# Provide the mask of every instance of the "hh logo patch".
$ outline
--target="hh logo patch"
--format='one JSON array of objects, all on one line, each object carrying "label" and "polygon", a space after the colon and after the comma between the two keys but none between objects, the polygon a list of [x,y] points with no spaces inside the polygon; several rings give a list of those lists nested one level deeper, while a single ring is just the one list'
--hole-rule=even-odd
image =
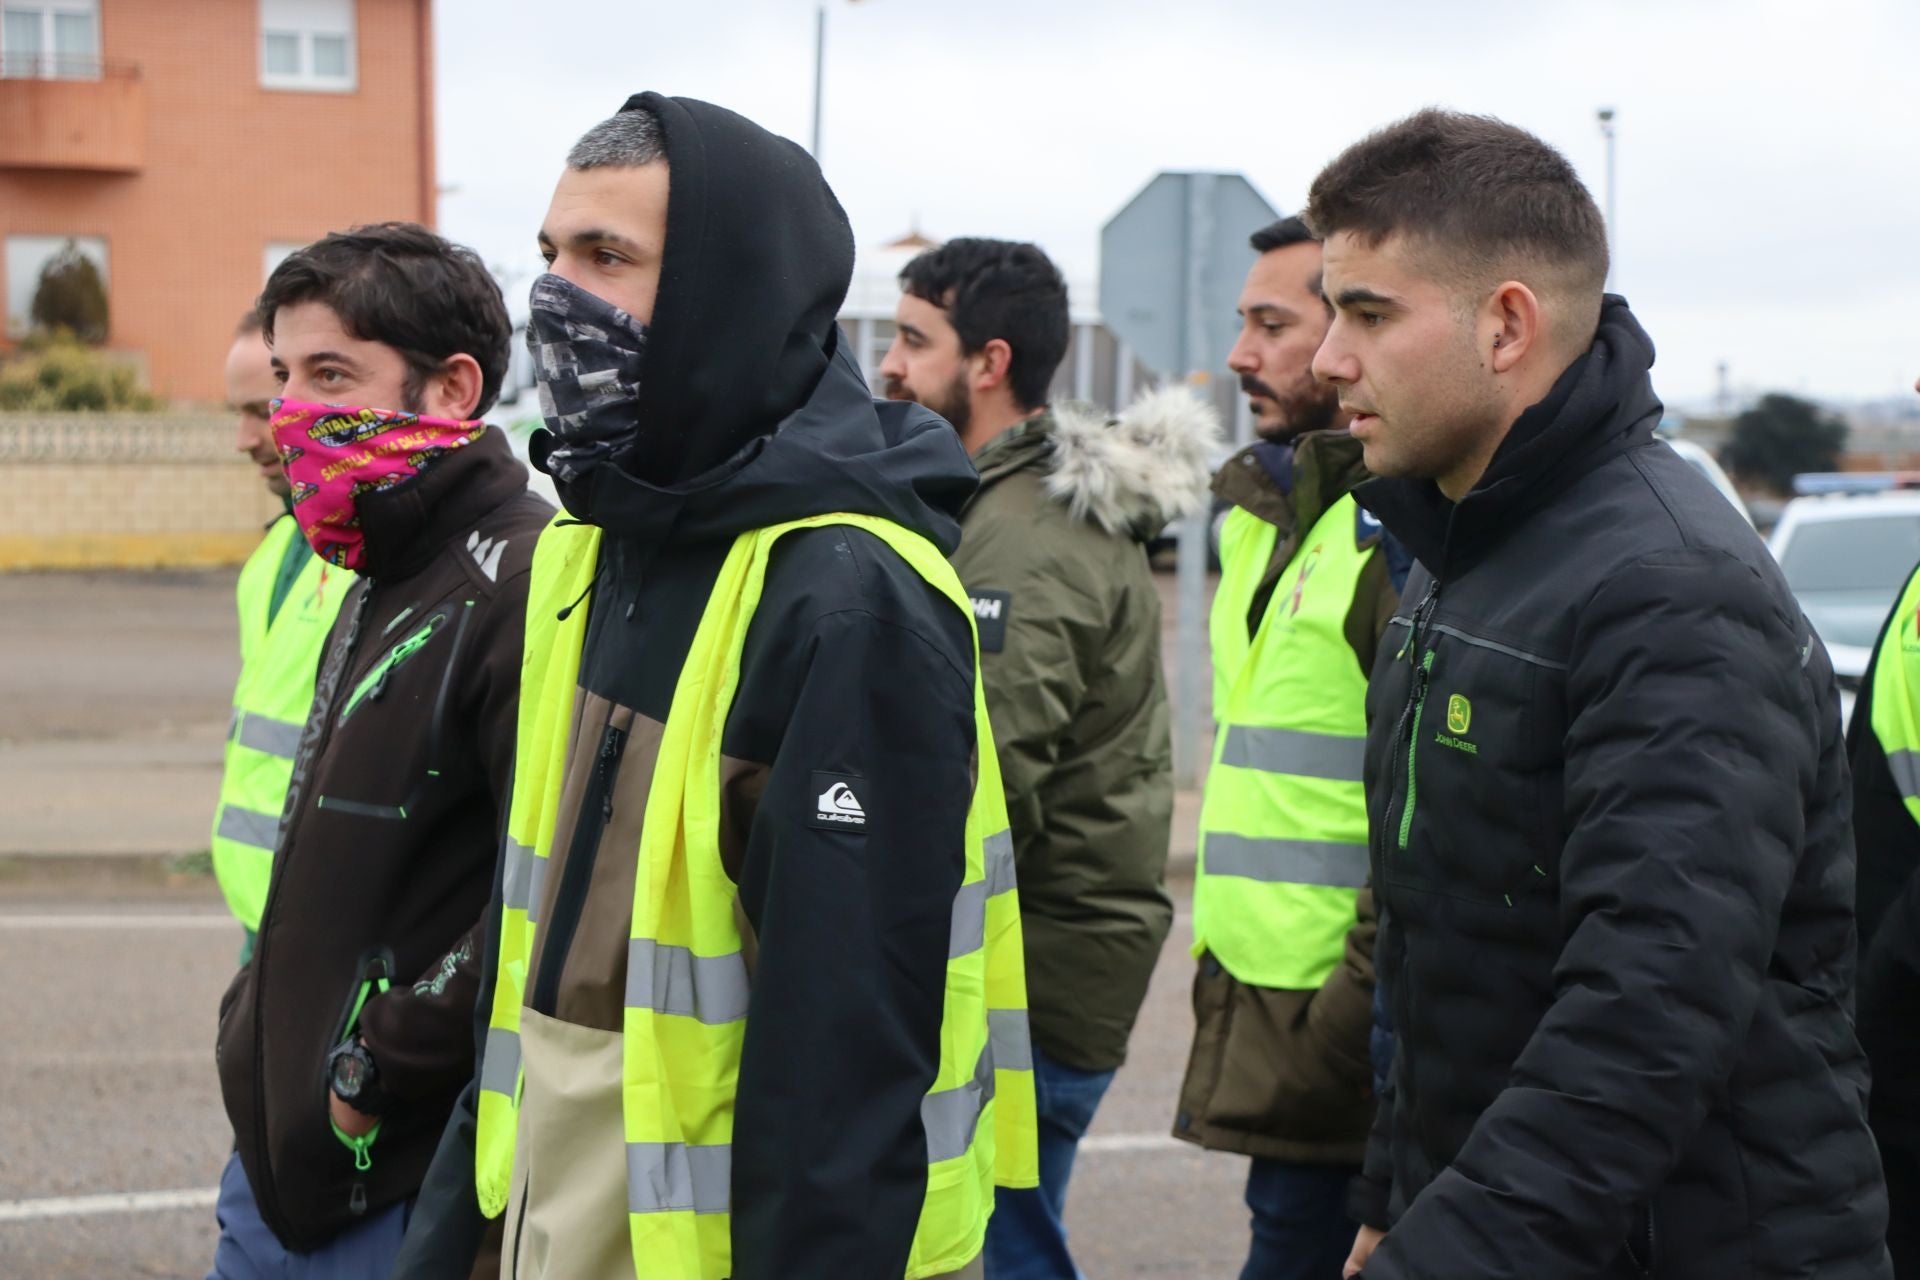
[{"label": "hh logo patch", "polygon": [[986,652],[999,652],[1003,650],[1007,626],[1011,612],[1011,594],[1005,592],[984,591],[971,594],[971,599],[981,651]]},{"label": "hh logo patch", "polygon": [[808,825],[824,830],[863,831],[868,821],[862,794],[866,786],[865,780],[854,776],[813,772],[812,781],[815,798],[815,813]]}]

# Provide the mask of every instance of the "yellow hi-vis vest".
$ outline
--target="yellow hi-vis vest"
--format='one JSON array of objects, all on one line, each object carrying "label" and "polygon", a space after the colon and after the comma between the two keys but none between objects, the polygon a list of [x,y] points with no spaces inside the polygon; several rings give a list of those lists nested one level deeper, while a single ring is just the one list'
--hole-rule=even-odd
[{"label": "yellow hi-vis vest", "polygon": [[[623,1114],[628,1157],[628,1209],[635,1273],[642,1280],[723,1280],[731,1273],[730,1144],[749,983],[734,908],[738,889],[724,871],[718,850],[720,742],[739,676],[742,651],[775,541],[793,529],[850,524],[881,538],[971,621],[972,606],[949,565],[933,545],[887,520],[834,513],[740,535],[721,569],[676,685],[646,803],[637,858],[630,955],[651,956],[656,983],[629,983],[623,1026]],[[953,911],[938,1073],[920,1108],[928,1144],[927,1192],[905,1275],[909,1280],[958,1270],[981,1252],[996,1186],[1037,1185],[1037,1129],[1012,845],[977,663],[975,687],[978,777],[967,821],[965,871]],[[538,923],[528,918],[552,850],[587,611],[557,612],[590,591],[601,531],[572,524],[547,529],[536,549],[529,598],[515,784],[509,817],[500,959],[478,1097],[476,1186],[483,1213],[497,1217],[510,1197],[522,1073],[517,1030]],[[794,1160],[824,1158],[828,1153],[795,1152]]]},{"label": "yellow hi-vis vest", "polygon": [[1348,495],[1333,504],[1310,529],[1279,579],[1256,631],[1248,638],[1248,613],[1279,536],[1275,526],[1235,507],[1221,533],[1222,573],[1210,620],[1218,735],[1203,799],[1194,901],[1195,956],[1210,952],[1232,976],[1248,985],[1291,990],[1317,989],[1338,964],[1368,872],[1367,821],[1362,782],[1366,680],[1343,628],[1371,548],[1358,546],[1357,505]]},{"label": "yellow hi-vis vest", "polygon": [[1911,817],[1920,823],[1920,710],[1916,709],[1915,697],[1920,691],[1920,570],[1908,582],[1873,660],[1871,728],[1882,747],[1890,772]]},{"label": "yellow hi-vis vest", "polygon": [[354,576],[311,555],[269,626],[269,601],[290,542],[303,539],[297,521],[285,515],[275,521],[240,573],[236,592],[241,638],[241,670],[234,696],[221,793],[213,824],[211,851],[215,875],[233,914],[250,931],[258,928],[268,886],[274,847],[299,740],[310,710],[326,639]]}]

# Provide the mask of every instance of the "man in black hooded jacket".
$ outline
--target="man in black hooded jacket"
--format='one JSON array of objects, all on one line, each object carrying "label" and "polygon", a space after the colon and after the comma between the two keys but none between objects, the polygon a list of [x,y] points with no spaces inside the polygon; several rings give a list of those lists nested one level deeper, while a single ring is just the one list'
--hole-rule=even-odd
[{"label": "man in black hooded jacket", "polygon": [[[533,449],[575,519],[599,529],[565,759],[555,818],[540,833],[510,830],[498,897],[536,923],[508,1036],[497,1012],[478,1079],[481,1198],[497,1160],[485,1117],[490,1091],[518,1108],[503,1265],[515,1277],[883,1277],[977,1274],[978,1243],[928,1251],[929,1215],[974,1216],[977,1238],[992,1200],[955,1212],[956,1167],[1009,1091],[1005,1069],[1026,1058],[1024,1017],[994,1023],[987,1084],[935,1097],[954,1026],[949,966],[960,953],[968,823],[979,753],[972,619],[878,533],[837,523],[796,531],[774,544],[718,745],[717,864],[734,886],[743,963],[643,939],[634,904],[661,877],[697,883],[668,897],[698,914],[700,853],[693,845],[635,885],[643,827],[661,819],[653,782],[671,767],[662,727],[687,712],[679,682],[737,537],[829,512],[876,518],[948,555],[976,477],[954,432],[918,405],[875,401],[841,343],[835,319],[852,271],[851,230],[814,163],[794,145],[710,104],[644,93],[575,145],[538,238],[551,272],[534,284],[529,331],[548,429]],[[450,1127],[396,1276],[463,1275],[476,1235],[473,1107]],[[727,1143],[623,1141],[623,1094],[633,1094],[634,1007],[688,1020],[659,1032],[664,1076],[644,1087],[685,1114],[687,1094],[731,1087]],[[947,1132],[941,1103],[967,1102],[971,1119]],[[743,1024],[737,1050],[709,1030]]]},{"label": "man in black hooded jacket", "polygon": [[1661,409],[1649,382],[1653,346],[1620,298],[1601,294],[1608,264],[1604,222],[1569,164],[1539,139],[1495,120],[1427,110],[1356,143],[1316,178],[1304,217],[1326,239],[1324,288],[1336,314],[1314,369],[1337,387],[1376,479],[1356,494],[1419,559],[1372,674],[1366,764],[1374,885],[1384,917],[1375,959],[1396,1026],[1396,1064],[1353,1206],[1364,1227],[1346,1271],[1373,1280],[1459,1280],[1463,1277],[1885,1280],[1886,1197],[1865,1116],[1866,1068],[1853,1028],[1853,870],[1846,771],[1832,667],[1761,542],[1696,473],[1651,435]]}]

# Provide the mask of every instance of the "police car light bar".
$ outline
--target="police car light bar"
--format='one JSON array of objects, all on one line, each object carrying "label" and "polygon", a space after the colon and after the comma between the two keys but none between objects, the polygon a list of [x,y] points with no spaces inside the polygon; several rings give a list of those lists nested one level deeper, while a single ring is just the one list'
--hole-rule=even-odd
[{"label": "police car light bar", "polygon": [[1857,495],[1897,490],[1920,489],[1920,471],[1898,471],[1894,472],[1845,472],[1803,473],[1795,476],[1792,486],[1796,495],[1807,496],[1842,494]]}]

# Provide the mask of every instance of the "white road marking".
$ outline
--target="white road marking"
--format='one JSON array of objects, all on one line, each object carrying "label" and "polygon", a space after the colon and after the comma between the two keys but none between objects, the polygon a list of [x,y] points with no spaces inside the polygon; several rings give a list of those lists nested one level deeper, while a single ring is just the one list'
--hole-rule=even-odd
[{"label": "white road marking", "polygon": [[119,930],[239,930],[238,924],[231,915],[206,913],[128,915],[98,914],[72,914],[0,915],[0,930],[114,929]]},{"label": "white road marking", "polygon": [[[62,1218],[212,1208],[217,1202],[217,1188],[121,1193],[0,1201],[0,1223],[37,1221]],[[1199,1149],[1162,1133],[1123,1133],[1093,1136],[1080,1142],[1080,1152],[1090,1155],[1142,1154],[1180,1151],[1197,1154]]]},{"label": "white road marking", "polygon": [[211,1208],[217,1203],[217,1188],[107,1194],[0,1201],[0,1223],[33,1221],[73,1217]]},{"label": "white road marking", "polygon": [[1084,1154],[1135,1154],[1178,1151],[1199,1154],[1200,1148],[1163,1133],[1122,1133],[1096,1136],[1081,1139],[1078,1150]]},{"label": "white road marking", "polygon": [[0,1052],[0,1072],[17,1069],[192,1066],[212,1063],[211,1047],[198,1050],[97,1050]]}]

